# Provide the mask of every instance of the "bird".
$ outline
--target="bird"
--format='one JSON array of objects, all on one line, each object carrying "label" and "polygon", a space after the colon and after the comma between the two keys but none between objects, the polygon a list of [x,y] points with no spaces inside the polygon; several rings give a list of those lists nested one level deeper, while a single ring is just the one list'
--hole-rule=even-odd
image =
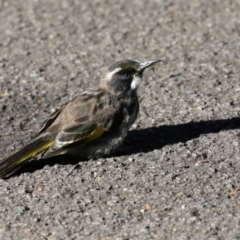
[{"label": "bird", "polygon": [[20,150],[5,158],[0,161],[0,178],[5,178],[10,176],[26,163],[34,159],[38,156],[43,159],[65,154],[69,154],[80,159],[95,159],[113,154],[121,145],[126,137],[131,126],[136,119],[139,111],[139,104],[137,90],[143,76],[143,72],[148,68],[153,66],[160,61],[160,59],[141,62],[137,60],[129,59],[121,59],[109,65],[101,76],[99,85],[94,88],[89,88],[82,92],[73,99],[51,114],[47,120],[43,122],[42,126],[36,137]]}]

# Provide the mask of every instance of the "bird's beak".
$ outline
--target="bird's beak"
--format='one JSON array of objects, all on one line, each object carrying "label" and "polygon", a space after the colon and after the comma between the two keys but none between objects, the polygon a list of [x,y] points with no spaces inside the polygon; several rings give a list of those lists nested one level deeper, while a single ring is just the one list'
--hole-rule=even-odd
[{"label": "bird's beak", "polygon": [[142,72],[147,68],[154,65],[158,62],[163,61],[159,59],[158,60],[154,60],[148,61],[141,63],[140,64],[139,72]]}]

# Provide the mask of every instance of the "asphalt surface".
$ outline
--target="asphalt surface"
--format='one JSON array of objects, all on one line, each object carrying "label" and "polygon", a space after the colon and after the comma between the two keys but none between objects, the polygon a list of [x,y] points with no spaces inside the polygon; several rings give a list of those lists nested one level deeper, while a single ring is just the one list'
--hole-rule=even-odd
[{"label": "asphalt surface", "polygon": [[0,180],[0,239],[105,239],[129,240],[134,239],[240,239],[240,61],[240,1],[201,0],[153,1],[120,1],[34,0],[14,1],[0,0],[0,159],[18,149],[29,141],[37,132],[41,124],[54,110],[86,88],[97,85],[102,72],[107,65],[118,59],[127,57],[142,60],[161,58],[163,62],[159,64],[155,73],[147,72],[138,91],[141,101],[140,114],[124,144],[115,156],[83,162],[66,157],[43,161],[31,162],[9,179]]}]

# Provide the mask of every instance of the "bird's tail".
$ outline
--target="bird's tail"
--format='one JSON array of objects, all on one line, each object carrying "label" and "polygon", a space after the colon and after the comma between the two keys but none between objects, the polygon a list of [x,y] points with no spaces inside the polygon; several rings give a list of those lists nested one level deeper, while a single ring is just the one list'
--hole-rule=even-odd
[{"label": "bird's tail", "polygon": [[37,139],[27,145],[20,150],[9,156],[1,160],[0,161],[0,178],[4,178],[9,176],[12,174],[17,170],[24,164],[40,153],[46,150],[50,147],[51,147],[54,141],[48,141],[44,140],[41,138],[37,138]]}]

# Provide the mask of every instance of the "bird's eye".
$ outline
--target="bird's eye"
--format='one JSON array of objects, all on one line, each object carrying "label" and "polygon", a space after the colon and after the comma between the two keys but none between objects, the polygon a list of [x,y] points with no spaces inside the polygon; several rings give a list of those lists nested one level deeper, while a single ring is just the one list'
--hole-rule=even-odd
[{"label": "bird's eye", "polygon": [[127,74],[122,74],[121,77],[122,80],[129,80],[131,77],[131,75],[126,73]]}]

